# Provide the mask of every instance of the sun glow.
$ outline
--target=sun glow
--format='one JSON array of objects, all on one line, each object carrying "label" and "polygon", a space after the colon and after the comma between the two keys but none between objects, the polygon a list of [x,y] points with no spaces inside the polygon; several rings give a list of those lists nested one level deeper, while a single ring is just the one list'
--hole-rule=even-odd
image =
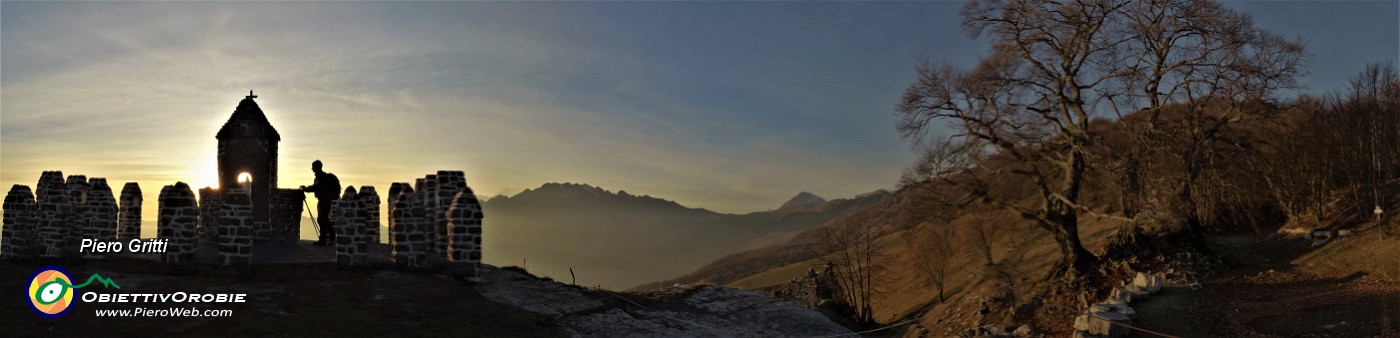
[{"label": "sun glow", "polygon": [[237,178],[237,182],[241,184],[248,183],[252,182],[252,177],[250,173],[246,172],[243,172],[239,174]]},{"label": "sun glow", "polygon": [[187,177],[191,177],[193,181],[191,186],[197,189],[203,187],[209,187],[214,189],[218,189],[219,185],[216,154],[210,153],[199,160],[193,168],[193,172],[189,173]]}]

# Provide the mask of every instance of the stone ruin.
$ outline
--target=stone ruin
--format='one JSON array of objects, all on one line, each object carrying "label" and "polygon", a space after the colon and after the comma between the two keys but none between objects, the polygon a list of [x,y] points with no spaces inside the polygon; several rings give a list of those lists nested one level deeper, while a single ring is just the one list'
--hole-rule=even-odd
[{"label": "stone ruin", "polygon": [[837,278],[834,265],[827,263],[820,269],[813,267],[809,269],[806,275],[792,279],[787,286],[774,292],[778,296],[789,298],[802,302],[810,308],[835,308],[844,306],[844,301],[841,296],[841,290]]},{"label": "stone ruin", "polygon": [[84,233],[87,225],[84,223],[86,190],[90,187],[86,184],[88,179],[83,175],[69,175],[64,185],[64,191],[69,197],[69,203],[73,211],[67,215],[66,232],[65,239],[64,250],[68,252],[78,252],[81,242],[81,237]]},{"label": "stone ruin", "polygon": [[[481,258],[481,221],[483,217],[479,202],[474,193],[467,185],[463,171],[447,171],[443,170],[415,180],[413,188],[402,182],[392,184],[390,190],[390,244],[393,248],[393,258],[401,266],[419,266],[428,253],[451,263],[454,270],[472,277],[477,276]],[[451,210],[462,210],[460,214],[451,214]],[[419,245],[419,238],[423,239],[423,244]]]},{"label": "stone ruin", "polygon": [[380,236],[381,223],[380,216],[380,211],[381,201],[374,187],[365,185],[367,186],[361,186],[358,197],[365,210],[366,214],[365,225],[366,235],[369,239],[369,243],[378,244],[382,243]]},{"label": "stone ruin", "polygon": [[353,187],[347,187],[342,197],[333,204],[332,211],[332,220],[336,234],[335,240],[336,260],[340,265],[359,266],[368,265],[368,245],[366,215],[367,211],[364,206],[359,200],[360,196]]},{"label": "stone ruin", "polygon": [[250,190],[243,187],[235,187],[223,192],[220,201],[217,205],[217,212],[214,217],[217,229],[217,238],[220,265],[252,265],[252,260],[254,219],[253,218],[253,202]]},{"label": "stone ruin", "polygon": [[[219,262],[225,265],[251,265],[254,243],[297,243],[306,195],[298,189],[277,189],[277,147],[280,137],[249,93],[218,133],[218,178],[224,190],[206,188],[196,191],[183,181],[162,187],[158,198],[157,237],[165,241],[167,251],[160,256],[164,263],[192,263],[201,239],[218,244]],[[438,171],[410,183],[393,183],[383,203],[373,186],[360,186],[358,193],[351,187],[333,214],[338,232],[337,261],[349,265],[367,265],[368,244],[380,242],[380,206],[388,208],[388,236],[392,259],[401,266],[418,267],[432,255],[475,277],[480,266],[483,214],[477,197],[467,185],[462,171]],[[140,239],[142,192],[137,182],[127,182],[117,197],[104,179],[75,175],[65,177],[61,171],[44,171],[32,193],[26,185],[15,185],[5,199],[3,239],[0,243],[0,259],[38,255],[44,257],[76,256],[82,239],[119,240]]]},{"label": "stone ruin", "polygon": [[69,234],[70,215],[74,212],[61,171],[45,171],[41,175],[37,185],[36,198],[37,209],[36,217],[40,240],[43,247],[41,257],[59,257],[63,255],[64,243]]},{"label": "stone ruin", "polygon": [[[91,178],[88,183],[85,192],[82,223],[84,227],[83,236],[71,236],[79,239],[88,238],[100,241],[111,241],[116,239],[118,208],[117,203],[110,188],[104,178]],[[83,258],[102,258],[101,254],[91,253],[83,254]]]},{"label": "stone ruin", "polygon": [[[0,245],[0,257],[13,258],[37,255],[43,257],[65,257],[78,256],[82,239],[87,238],[102,241],[116,240],[124,236],[139,237],[139,216],[141,199],[134,183],[128,183],[124,190],[123,205],[119,205],[105,178],[94,177],[90,179],[83,175],[71,175],[65,182],[62,171],[46,171],[41,174],[35,191],[31,194],[28,186],[15,184],[6,198],[4,209],[4,240]],[[102,258],[99,254],[81,254],[85,258]],[[135,216],[122,217],[124,208]]]},{"label": "stone ruin", "polygon": [[464,188],[454,198],[447,212],[448,261],[456,263],[462,263],[464,269],[470,269],[468,275],[477,276],[480,269],[482,237],[481,239],[483,213],[477,197],[470,188]]},{"label": "stone ruin", "polygon": [[36,229],[36,211],[35,198],[28,186],[16,184],[7,194],[3,203],[3,230],[0,230],[0,253],[0,259],[9,259],[26,256],[26,252],[37,237]]},{"label": "stone ruin", "polygon": [[197,228],[198,237],[203,240],[217,241],[219,237],[219,225],[217,220],[222,202],[223,196],[218,189],[207,187],[198,190],[199,215],[198,219]]},{"label": "stone ruin", "polygon": [[[40,178],[36,195],[25,185],[14,185],[6,197],[4,204],[3,238],[0,242],[0,258],[9,259],[38,255],[44,257],[75,257],[80,251],[70,243],[87,238],[104,241],[134,239],[140,239],[140,214],[142,200],[139,185],[133,182],[125,184],[119,203],[104,179],[73,175],[65,182],[60,171],[45,171]],[[200,240],[207,239],[218,248],[218,263],[224,265],[248,265],[253,262],[252,255],[259,223],[255,216],[251,189],[239,186],[225,190],[201,189],[199,201],[186,183],[177,182],[162,188],[158,198],[157,237],[166,241],[166,252],[161,255],[161,261],[171,263],[193,263]],[[364,186],[364,191],[354,195],[345,205],[353,206],[353,217],[345,217],[352,229],[345,232],[353,250],[343,250],[355,257],[347,261],[355,265],[366,265],[370,228],[378,228],[377,217],[371,219],[365,215],[378,212],[378,197],[371,186]],[[104,255],[82,254],[81,258],[102,258]],[[368,206],[357,203],[359,199],[373,201]]]},{"label": "stone ruin", "polygon": [[405,267],[419,267],[426,259],[426,212],[413,189],[405,186],[401,191],[391,199],[392,203],[389,210],[389,221],[391,258],[397,265]]},{"label": "stone ruin", "polygon": [[166,251],[162,256],[162,261],[169,263],[189,263],[193,262],[198,239],[197,226],[199,211],[194,194],[188,185],[182,181],[172,185],[167,185],[160,191],[159,199],[158,237],[168,241]]},{"label": "stone ruin", "polygon": [[141,232],[141,205],[143,201],[143,197],[138,183],[134,182],[126,182],[122,189],[118,204],[118,224],[116,234],[118,240],[127,240],[140,238]]}]

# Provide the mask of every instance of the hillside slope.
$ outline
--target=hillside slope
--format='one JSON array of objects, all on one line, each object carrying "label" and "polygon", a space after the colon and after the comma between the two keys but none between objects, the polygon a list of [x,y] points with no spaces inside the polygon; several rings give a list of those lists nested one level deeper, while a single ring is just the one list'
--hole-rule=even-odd
[{"label": "hillside slope", "polygon": [[883,197],[880,193],[854,199],[838,199],[800,210],[776,210],[737,215],[686,207],[676,202],[643,195],[639,196],[622,191],[614,192],[584,184],[550,183],[509,197],[501,196],[485,201],[484,257],[487,263],[499,265],[522,265],[533,273],[563,281],[577,280],[577,284],[618,289],[681,274],[729,253],[784,242],[804,230],[821,225],[832,218],[872,203]]}]

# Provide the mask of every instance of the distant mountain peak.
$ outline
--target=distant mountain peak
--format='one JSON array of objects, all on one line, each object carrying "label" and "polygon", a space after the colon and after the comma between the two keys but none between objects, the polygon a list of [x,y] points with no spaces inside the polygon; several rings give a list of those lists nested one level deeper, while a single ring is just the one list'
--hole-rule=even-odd
[{"label": "distant mountain peak", "polygon": [[519,193],[512,196],[502,196],[490,199],[493,204],[498,207],[505,205],[550,205],[558,207],[577,207],[586,205],[590,208],[620,208],[624,210],[631,208],[653,208],[680,210],[686,212],[700,212],[711,213],[707,210],[686,207],[674,201],[651,196],[646,194],[636,195],[620,190],[615,193],[600,187],[587,184],[562,182],[548,182],[535,189],[526,189]]},{"label": "distant mountain peak", "polygon": [[790,199],[781,206],[780,209],[801,208],[808,208],[817,206],[827,202],[827,200],[812,193],[803,191]]}]

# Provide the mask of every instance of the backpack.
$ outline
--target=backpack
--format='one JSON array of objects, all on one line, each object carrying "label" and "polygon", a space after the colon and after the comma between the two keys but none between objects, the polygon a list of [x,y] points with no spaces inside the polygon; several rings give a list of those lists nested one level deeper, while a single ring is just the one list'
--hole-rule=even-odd
[{"label": "backpack", "polygon": [[338,179],[338,177],[331,173],[326,172],[324,178],[326,182],[320,182],[320,191],[316,191],[317,199],[324,197],[331,198],[338,198],[341,191],[341,185]]}]

